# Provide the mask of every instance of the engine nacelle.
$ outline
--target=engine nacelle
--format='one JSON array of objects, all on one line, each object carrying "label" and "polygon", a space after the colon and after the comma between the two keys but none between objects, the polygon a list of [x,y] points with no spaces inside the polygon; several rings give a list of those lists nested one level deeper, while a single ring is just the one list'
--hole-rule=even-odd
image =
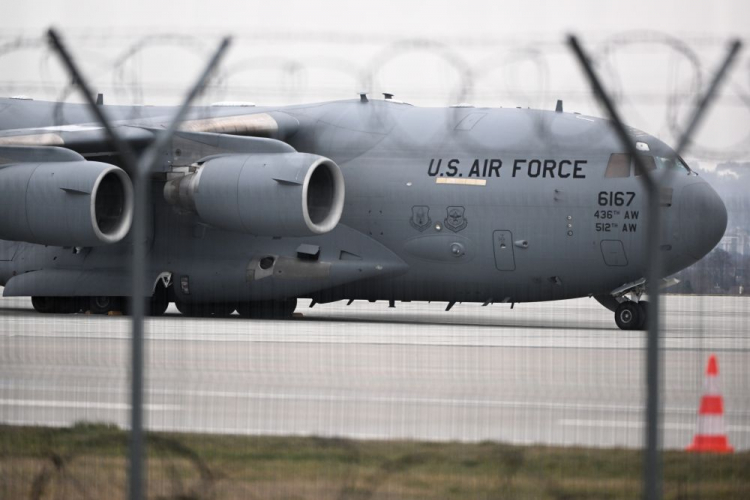
[{"label": "engine nacelle", "polygon": [[167,201],[183,210],[197,214],[202,221],[218,228],[261,236],[301,236],[326,233],[335,228],[341,217],[344,201],[344,180],[340,169],[332,160],[316,155],[301,153],[276,153],[270,154],[230,155],[209,158],[194,172],[165,184],[164,194]]},{"label": "engine nacelle", "polygon": [[133,191],[130,179],[123,170],[113,165],[91,161],[73,161],[69,162],[23,163],[0,167],[0,239],[19,241],[55,246],[90,247],[116,243],[126,236],[131,226],[133,214]]}]

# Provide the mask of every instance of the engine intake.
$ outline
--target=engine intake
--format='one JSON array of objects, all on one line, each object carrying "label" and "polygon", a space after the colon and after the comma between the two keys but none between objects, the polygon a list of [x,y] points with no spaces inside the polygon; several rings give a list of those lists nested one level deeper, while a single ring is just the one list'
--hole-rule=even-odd
[{"label": "engine intake", "polygon": [[197,214],[203,221],[218,228],[261,236],[301,236],[326,233],[335,228],[342,214],[345,190],[343,176],[338,166],[331,160],[320,156],[302,153],[274,153],[276,154],[232,155],[209,158],[191,174],[168,182],[164,189],[165,200],[183,210]]},{"label": "engine intake", "polygon": [[118,242],[126,236],[131,226],[133,214],[133,193],[131,181],[123,170],[113,165],[87,161],[23,163],[0,168],[0,239],[19,241],[55,246],[72,246],[85,247],[106,245]]}]

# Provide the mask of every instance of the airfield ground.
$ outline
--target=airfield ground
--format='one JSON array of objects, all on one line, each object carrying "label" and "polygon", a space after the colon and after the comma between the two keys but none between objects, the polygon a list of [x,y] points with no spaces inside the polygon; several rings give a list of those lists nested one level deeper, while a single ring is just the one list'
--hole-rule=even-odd
[{"label": "airfield ground", "polygon": [[[289,321],[252,321],[239,319],[186,319],[171,309],[167,316],[149,321],[147,330],[146,419],[149,430],[242,435],[312,436],[366,439],[479,442],[487,440],[515,444],[639,448],[643,445],[644,367],[644,333],[618,331],[610,314],[591,298],[553,303],[482,306],[466,303],[444,313],[444,304],[401,304],[394,310],[381,303],[332,304],[298,308],[304,317]],[[78,421],[106,422],[125,428],[128,422],[129,320],[121,317],[39,315],[30,309],[29,299],[0,299],[0,423],[19,425],[69,426]],[[668,296],[664,345],[664,444],[667,449],[682,449],[692,440],[708,354],[718,354],[727,430],[735,449],[750,450],[750,334],[747,330],[750,302],[745,298]]]}]

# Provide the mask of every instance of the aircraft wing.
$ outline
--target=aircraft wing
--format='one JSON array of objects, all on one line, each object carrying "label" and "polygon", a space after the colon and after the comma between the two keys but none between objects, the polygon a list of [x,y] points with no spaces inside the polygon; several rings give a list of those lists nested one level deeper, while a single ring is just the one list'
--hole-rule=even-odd
[{"label": "aircraft wing", "polygon": [[[181,124],[180,130],[190,133],[205,133],[235,136],[269,138],[283,140],[297,132],[299,121],[287,113],[272,110],[238,114],[239,110],[225,109],[200,108],[193,111],[190,117]],[[103,127],[93,122],[36,127],[14,128],[0,131],[0,146],[28,146],[41,147],[45,146],[62,147],[73,150],[87,156],[113,154],[113,148]],[[156,110],[157,115],[128,119],[122,116],[112,121],[120,138],[135,148],[142,147],[153,141],[155,134],[164,129],[169,121],[169,116],[163,115],[164,111]],[[50,121],[54,113],[53,103],[35,103],[36,106],[47,104],[49,109],[37,110],[23,108],[15,110],[16,114],[27,112],[38,117],[41,122]],[[8,127],[13,121],[8,118],[0,120],[0,128]],[[115,110],[107,114],[126,114],[121,110]],[[145,108],[138,111],[145,114],[149,108]],[[50,116],[49,120],[42,120],[41,116]],[[223,116],[219,113],[231,113]]]}]

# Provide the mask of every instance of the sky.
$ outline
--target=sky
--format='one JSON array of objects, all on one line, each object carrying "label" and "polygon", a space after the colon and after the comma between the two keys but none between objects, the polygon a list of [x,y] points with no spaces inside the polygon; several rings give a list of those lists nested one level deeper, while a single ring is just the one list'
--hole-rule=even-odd
[{"label": "sky", "polygon": [[674,32],[743,35],[747,30],[750,7],[746,1],[663,0],[618,2],[598,0],[544,1],[430,1],[386,0],[368,3],[344,1],[185,1],[174,2],[133,0],[128,2],[74,1],[31,1],[23,2],[6,2],[5,28],[14,31],[43,29],[51,24],[64,28],[89,28],[96,26],[161,30],[179,28],[191,29],[341,31],[377,33],[390,35],[435,36],[459,34],[465,36],[494,36],[506,34],[520,35],[564,32],[569,30],[605,33],[626,28],[669,30]]},{"label": "sky", "polygon": [[[0,37],[0,95],[29,95],[36,99],[77,98],[64,92],[66,76],[40,39],[47,27],[57,26],[108,103],[131,104],[176,104],[222,35],[234,35],[234,44],[206,101],[250,101],[259,104],[281,104],[350,98],[360,91],[395,93],[398,99],[425,106],[440,106],[462,102],[485,106],[553,108],[558,97],[565,101],[565,109],[599,116],[603,115],[565,42],[566,34],[577,33],[596,62],[608,88],[612,90],[628,123],[674,144],[697,93],[704,89],[731,36],[747,40],[750,1],[640,1],[618,2],[599,0],[547,1],[383,1],[368,3],[346,1],[153,1],[104,2],[87,1],[5,2]],[[750,151],[750,56],[744,52],[699,132],[691,154],[706,169],[727,161],[748,161]]]}]

